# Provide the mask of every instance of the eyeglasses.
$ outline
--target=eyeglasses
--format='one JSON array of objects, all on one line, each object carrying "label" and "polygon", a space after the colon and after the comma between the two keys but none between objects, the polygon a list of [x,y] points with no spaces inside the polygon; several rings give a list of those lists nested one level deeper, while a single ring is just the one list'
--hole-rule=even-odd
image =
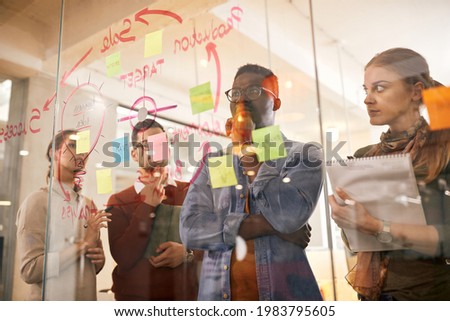
[{"label": "eyeglasses", "polygon": [[230,102],[234,103],[238,102],[243,95],[250,101],[256,100],[261,95],[262,91],[265,91],[271,94],[276,98],[277,96],[270,90],[266,88],[260,86],[256,86],[252,85],[244,89],[236,88],[232,88],[226,91],[225,94]]},{"label": "eyeglasses", "polygon": [[147,141],[142,141],[144,142],[133,142],[132,144],[134,148],[138,149],[142,149],[147,150],[149,149],[149,145]]}]

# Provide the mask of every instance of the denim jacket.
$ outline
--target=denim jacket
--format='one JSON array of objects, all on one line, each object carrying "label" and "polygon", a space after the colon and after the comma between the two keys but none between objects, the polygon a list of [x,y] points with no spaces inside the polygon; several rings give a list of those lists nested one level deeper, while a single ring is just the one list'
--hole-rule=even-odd
[{"label": "denim jacket", "polygon": [[[231,255],[235,246],[240,225],[246,214],[244,208],[246,199],[245,192],[249,189],[252,214],[262,214],[277,231],[284,233],[291,233],[302,227],[309,219],[317,203],[323,183],[323,156],[321,147],[311,144],[305,144],[288,140],[283,136],[287,157],[263,162],[253,183],[249,184],[240,167],[238,157],[233,155],[233,166],[239,185],[219,188],[212,188],[209,175],[208,158],[223,155],[223,151],[207,155],[204,160],[197,177],[190,187],[182,208],[180,230],[181,238],[186,247],[205,250],[200,281],[199,300],[230,300],[230,269]],[[301,247],[273,235],[254,239],[259,300],[322,300],[318,286],[304,251]],[[240,184],[243,189],[236,189]]]}]

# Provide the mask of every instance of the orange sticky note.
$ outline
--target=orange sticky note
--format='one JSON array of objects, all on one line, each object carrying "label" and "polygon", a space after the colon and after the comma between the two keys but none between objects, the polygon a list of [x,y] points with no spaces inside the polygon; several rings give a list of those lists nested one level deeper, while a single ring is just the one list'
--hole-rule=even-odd
[{"label": "orange sticky note", "polygon": [[160,54],[162,51],[162,30],[159,30],[154,32],[150,33],[145,36],[145,46],[144,57],[148,57]]},{"label": "orange sticky note", "polygon": [[96,171],[97,189],[97,193],[100,194],[108,194],[112,193],[112,173],[111,169],[102,169]]},{"label": "orange sticky note", "polygon": [[450,88],[442,86],[436,87],[427,89],[423,91],[423,101],[428,111],[430,122],[430,130],[437,130],[446,129],[450,128]]}]

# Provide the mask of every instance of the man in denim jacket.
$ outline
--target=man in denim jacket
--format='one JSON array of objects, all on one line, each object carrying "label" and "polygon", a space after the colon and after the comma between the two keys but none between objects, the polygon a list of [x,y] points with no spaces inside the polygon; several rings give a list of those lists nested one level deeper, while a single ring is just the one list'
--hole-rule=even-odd
[{"label": "man in denim jacket", "polygon": [[213,186],[211,175],[214,168],[207,166],[212,157],[227,155],[227,151],[221,151],[207,155],[189,190],[182,207],[180,229],[181,238],[186,247],[205,250],[198,300],[322,300],[318,286],[307,259],[304,249],[308,243],[310,235],[308,221],[317,203],[323,184],[322,149],[315,145],[291,141],[282,135],[286,152],[285,157],[260,162],[254,152],[251,134],[251,130],[272,126],[274,122],[275,111],[280,108],[281,102],[278,96],[278,79],[271,71],[258,65],[248,64],[239,68],[234,80],[233,88],[226,92],[233,118],[227,122],[227,130],[233,142],[231,157],[237,184],[230,186]]}]

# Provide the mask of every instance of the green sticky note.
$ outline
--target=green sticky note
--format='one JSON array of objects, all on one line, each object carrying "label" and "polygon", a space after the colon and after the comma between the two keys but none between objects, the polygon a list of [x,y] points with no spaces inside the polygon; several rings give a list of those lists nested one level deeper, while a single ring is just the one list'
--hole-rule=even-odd
[{"label": "green sticky note", "polygon": [[214,109],[214,104],[210,86],[210,82],[208,82],[195,87],[190,89],[190,97],[192,112],[192,114],[197,114],[209,110]]},{"label": "green sticky note", "polygon": [[252,133],[252,138],[256,151],[257,156],[259,161],[262,162],[268,160],[272,160],[280,158],[286,157],[286,151],[283,140],[281,132],[278,125],[273,125],[275,126],[271,126],[253,130]]},{"label": "green sticky note", "polygon": [[232,155],[223,155],[225,156],[214,157],[208,158],[208,165],[210,177],[211,184],[213,188],[218,188],[237,185],[237,178],[233,166]]},{"label": "green sticky note", "polygon": [[78,132],[77,135],[78,138],[76,142],[76,153],[79,154],[84,153],[88,153],[90,149],[90,130],[86,130],[84,131]]},{"label": "green sticky note", "polygon": [[104,169],[98,170],[96,171],[97,189],[97,193],[100,194],[108,194],[112,193],[112,172],[110,168],[108,169]]},{"label": "green sticky note", "polygon": [[145,44],[144,57],[149,57],[160,54],[162,51],[162,30],[159,30],[145,35]]},{"label": "green sticky note", "polygon": [[114,76],[121,73],[122,72],[121,65],[121,57],[120,52],[116,52],[106,57],[106,62],[107,76],[110,77]]}]

